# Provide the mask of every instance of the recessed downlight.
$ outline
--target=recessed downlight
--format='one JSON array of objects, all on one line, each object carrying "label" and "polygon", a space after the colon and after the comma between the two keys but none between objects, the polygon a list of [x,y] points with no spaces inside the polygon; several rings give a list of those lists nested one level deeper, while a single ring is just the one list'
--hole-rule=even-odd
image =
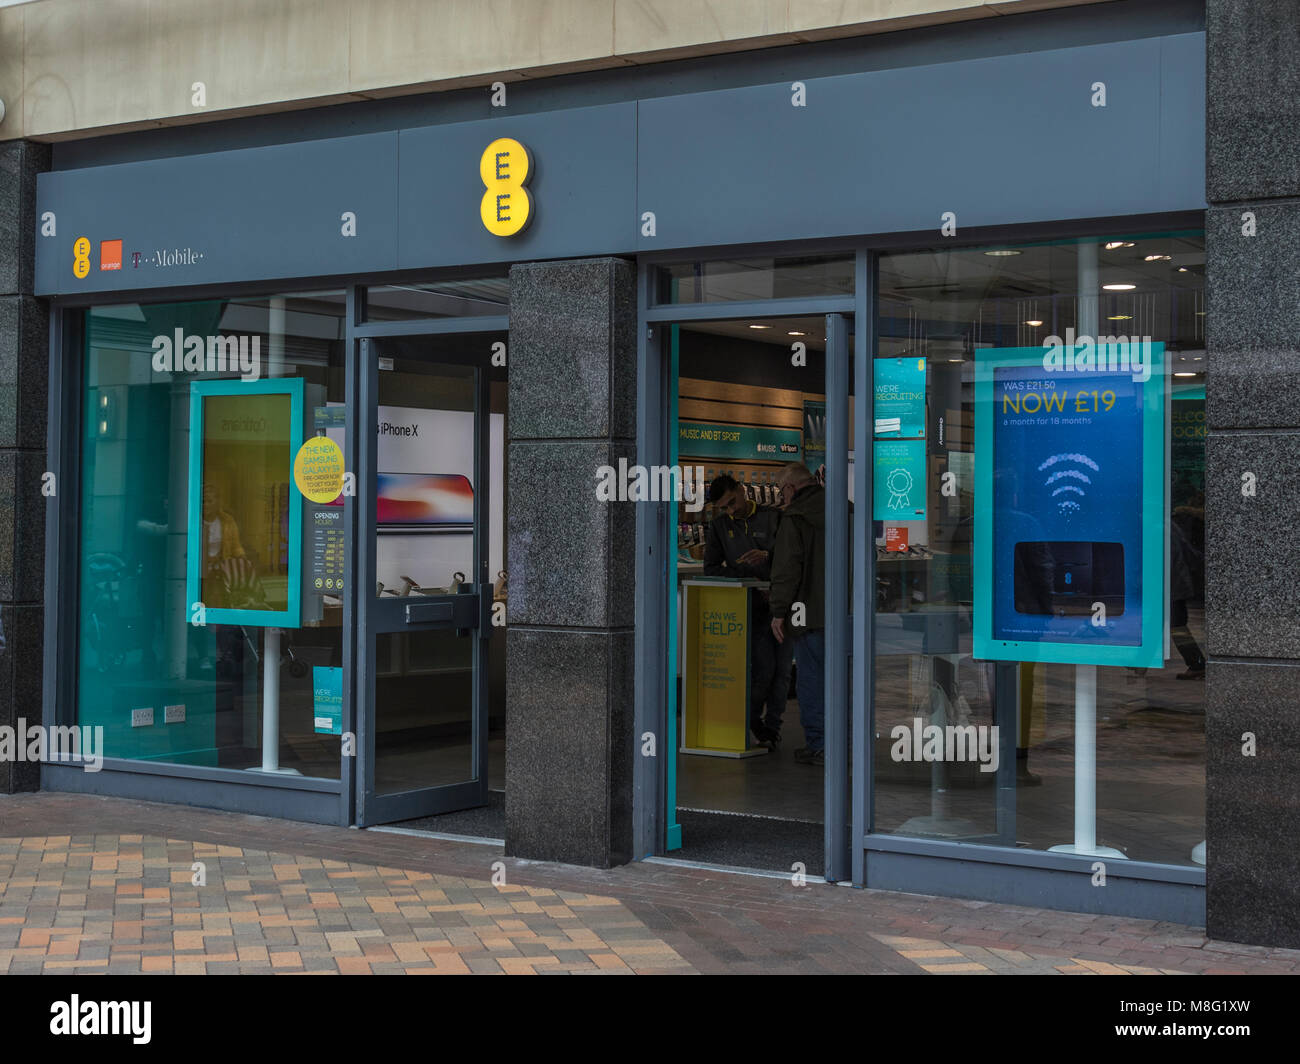
[{"label": "recessed downlight", "polygon": [[1171,261],[1172,256],[1167,254],[1150,254],[1145,256],[1143,261],[1149,262],[1162,261]]},{"label": "recessed downlight", "polygon": [[1038,319],[1025,320],[1025,324],[1032,327],[1039,327],[1043,325],[1043,321]]},{"label": "recessed downlight", "polygon": [[1110,291],[1128,291],[1133,290],[1138,286],[1128,283],[1113,283],[1102,285],[1102,289]]},{"label": "recessed downlight", "polygon": [[747,327],[754,330],[760,330],[769,329],[772,327],[770,325],[762,324],[751,324]]},{"label": "recessed downlight", "polygon": [[788,331],[788,336],[798,337],[807,335],[804,331]]},{"label": "recessed downlight", "polygon": [[1107,250],[1113,250],[1125,248],[1129,248],[1135,246],[1134,242],[1124,241],[1112,241],[1104,244],[1104,248]]}]

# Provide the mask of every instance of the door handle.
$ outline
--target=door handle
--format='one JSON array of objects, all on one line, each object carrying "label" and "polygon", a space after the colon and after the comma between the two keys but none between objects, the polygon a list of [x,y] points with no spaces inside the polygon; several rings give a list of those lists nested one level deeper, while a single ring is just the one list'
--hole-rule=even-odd
[{"label": "door handle", "polygon": [[458,634],[467,635],[480,624],[481,590],[478,586],[462,585],[460,593],[425,601],[406,601],[404,609],[404,618],[407,625],[441,624],[456,628]]}]

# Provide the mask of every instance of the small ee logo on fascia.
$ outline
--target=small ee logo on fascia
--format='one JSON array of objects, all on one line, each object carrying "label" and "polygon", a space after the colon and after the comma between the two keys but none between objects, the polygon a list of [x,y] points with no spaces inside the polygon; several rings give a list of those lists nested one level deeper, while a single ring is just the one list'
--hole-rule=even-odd
[{"label": "small ee logo on fascia", "polygon": [[532,160],[529,152],[520,142],[509,138],[499,138],[488,145],[480,160],[480,177],[486,190],[481,200],[480,211],[482,221],[488,232],[500,237],[514,236],[525,229],[533,216],[533,204],[531,195],[525,186],[532,173]]}]

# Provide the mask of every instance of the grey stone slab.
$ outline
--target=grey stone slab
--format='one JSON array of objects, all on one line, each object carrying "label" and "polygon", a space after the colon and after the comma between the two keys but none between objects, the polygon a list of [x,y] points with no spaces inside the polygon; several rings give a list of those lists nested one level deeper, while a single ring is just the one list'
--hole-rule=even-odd
[{"label": "grey stone slab", "polygon": [[1295,134],[1300,115],[1300,5],[1293,0],[1206,0],[1206,82],[1207,200],[1213,202],[1300,195],[1300,139]]},{"label": "grey stone slab", "polygon": [[1247,208],[1213,209],[1207,212],[1206,332],[1207,364],[1207,423],[1209,427],[1276,428],[1300,427],[1300,405],[1293,402],[1300,385],[1300,299],[1296,298],[1294,277],[1300,276],[1300,204],[1251,205],[1248,210],[1255,215],[1255,236],[1242,235],[1242,215]]},{"label": "grey stone slab", "polygon": [[513,439],[572,438],[632,438],[635,433],[636,343],[635,267],[615,258],[520,264],[511,268],[509,427]]},{"label": "grey stone slab", "polygon": [[605,465],[617,470],[620,459],[634,463],[632,443],[512,441],[509,446],[508,497],[508,551],[510,578],[507,623],[605,628],[633,624],[634,612],[635,503],[602,501],[597,496],[598,471]]},{"label": "grey stone slab", "polygon": [[50,146],[30,141],[15,140],[0,143],[0,293],[32,292],[36,233],[35,203],[36,175],[50,167]]},{"label": "grey stone slab", "polygon": [[[1300,877],[1296,858],[1300,850],[1300,665],[1211,662],[1207,678],[1207,803],[1206,934],[1213,939],[1283,947],[1300,947]],[[1255,755],[1243,755],[1244,733],[1255,736]]]},{"label": "grey stone slab", "polygon": [[628,859],[631,836],[631,796],[632,634],[626,633],[539,631],[508,628],[506,854],[513,856],[604,867]]},{"label": "grey stone slab", "polygon": [[[43,663],[43,607],[0,605],[0,622],[3,626],[4,641],[0,653],[0,725],[15,726],[19,718],[24,718],[29,724],[42,722],[41,694]],[[29,761],[14,762],[0,761],[0,794],[37,790],[39,786],[40,765]]]},{"label": "grey stone slab", "polygon": [[41,493],[41,480],[45,465],[42,452],[0,451],[0,603],[36,603],[43,600],[44,542],[47,500]]},{"label": "grey stone slab", "polygon": [[[1206,439],[1206,622],[1208,653],[1213,657],[1300,658],[1300,578],[1296,562],[1300,552],[1300,435],[1267,433],[1222,435],[1211,432]],[[1255,496],[1242,496],[1245,473],[1255,474]]]}]

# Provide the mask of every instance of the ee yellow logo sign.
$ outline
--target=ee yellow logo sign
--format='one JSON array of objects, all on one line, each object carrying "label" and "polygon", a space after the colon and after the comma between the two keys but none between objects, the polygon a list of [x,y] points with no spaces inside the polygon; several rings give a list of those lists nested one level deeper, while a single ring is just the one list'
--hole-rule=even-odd
[{"label": "ee yellow logo sign", "polygon": [[73,268],[74,276],[79,279],[85,279],[90,271],[90,258],[91,242],[84,236],[77,239],[73,244],[74,259]]},{"label": "ee yellow logo sign", "polygon": [[491,143],[480,158],[480,176],[486,190],[481,200],[480,210],[482,222],[487,230],[494,235],[504,237],[516,235],[526,227],[531,219],[533,206],[531,195],[525,186],[532,172],[532,161],[528,150],[518,141],[508,138],[500,138]]}]

